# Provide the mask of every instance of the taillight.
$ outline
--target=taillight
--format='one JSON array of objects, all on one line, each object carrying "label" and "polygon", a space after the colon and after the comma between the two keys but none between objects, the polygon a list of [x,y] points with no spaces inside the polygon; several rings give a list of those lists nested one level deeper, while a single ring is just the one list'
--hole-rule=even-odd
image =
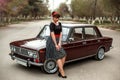
[{"label": "taillight", "polygon": [[40,62],[39,59],[34,59],[34,62],[39,63]]}]

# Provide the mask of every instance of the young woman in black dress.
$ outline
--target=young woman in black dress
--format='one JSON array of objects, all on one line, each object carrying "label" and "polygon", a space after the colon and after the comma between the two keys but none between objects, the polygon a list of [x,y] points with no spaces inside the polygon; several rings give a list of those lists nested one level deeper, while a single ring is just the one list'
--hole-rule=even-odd
[{"label": "young woman in black dress", "polygon": [[53,20],[50,24],[50,36],[47,40],[46,45],[46,54],[50,55],[49,56],[49,58],[51,58],[55,59],[59,68],[59,71],[58,76],[63,78],[67,78],[67,76],[65,76],[65,73],[63,68],[65,61],[66,57],[66,53],[62,47],[61,44],[62,44],[61,40],[62,42],[62,26],[60,22],[58,22],[59,20],[60,15],[56,12],[52,12],[52,20]]}]

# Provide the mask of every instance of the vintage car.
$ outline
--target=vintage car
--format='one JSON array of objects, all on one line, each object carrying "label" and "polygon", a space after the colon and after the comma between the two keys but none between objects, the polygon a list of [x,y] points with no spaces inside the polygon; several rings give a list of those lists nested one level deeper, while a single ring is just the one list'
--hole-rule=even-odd
[{"label": "vintage car", "polygon": [[[95,59],[100,60],[101,60],[104,58],[105,54],[105,52],[109,51],[112,47],[112,43],[113,39],[109,37],[103,37],[99,30],[95,25],[87,24],[62,24],[62,29],[63,33],[62,40],[62,45],[65,50],[67,54],[66,63],[82,59],[90,57],[95,57]],[[11,52],[10,55],[13,60],[16,60],[16,62],[22,65],[30,67],[31,65],[40,66],[42,69],[43,70],[48,73],[54,73],[56,72],[58,68],[54,59],[46,59],[46,41],[48,37],[50,34],[49,25],[45,25],[41,30],[39,34],[34,38],[17,41],[11,42],[10,45]]]}]

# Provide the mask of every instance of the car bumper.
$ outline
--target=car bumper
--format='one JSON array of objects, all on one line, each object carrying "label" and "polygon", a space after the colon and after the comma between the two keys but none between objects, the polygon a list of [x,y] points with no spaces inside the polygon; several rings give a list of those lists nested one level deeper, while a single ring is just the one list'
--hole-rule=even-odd
[{"label": "car bumper", "polygon": [[17,63],[27,67],[30,67],[32,65],[39,66],[43,66],[43,63],[36,63],[29,60],[30,59],[26,60],[22,59],[17,57],[13,55],[11,54],[13,53],[8,54],[10,55],[12,60],[16,60]]},{"label": "car bumper", "polygon": [[115,47],[111,46],[110,49],[113,49]]}]

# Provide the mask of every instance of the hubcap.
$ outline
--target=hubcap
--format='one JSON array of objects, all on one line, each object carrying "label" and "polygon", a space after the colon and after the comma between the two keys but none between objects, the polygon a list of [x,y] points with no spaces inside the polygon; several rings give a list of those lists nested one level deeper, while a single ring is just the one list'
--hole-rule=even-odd
[{"label": "hubcap", "polygon": [[98,53],[98,57],[99,59],[103,59],[104,57],[104,50],[105,49],[101,48]]},{"label": "hubcap", "polygon": [[54,69],[55,67],[55,63],[54,62],[50,62],[47,64],[47,68],[50,70]]},{"label": "hubcap", "polygon": [[51,59],[47,60],[46,60],[44,64],[44,70],[48,73],[55,73],[56,72],[58,68],[56,64],[56,61]]}]

